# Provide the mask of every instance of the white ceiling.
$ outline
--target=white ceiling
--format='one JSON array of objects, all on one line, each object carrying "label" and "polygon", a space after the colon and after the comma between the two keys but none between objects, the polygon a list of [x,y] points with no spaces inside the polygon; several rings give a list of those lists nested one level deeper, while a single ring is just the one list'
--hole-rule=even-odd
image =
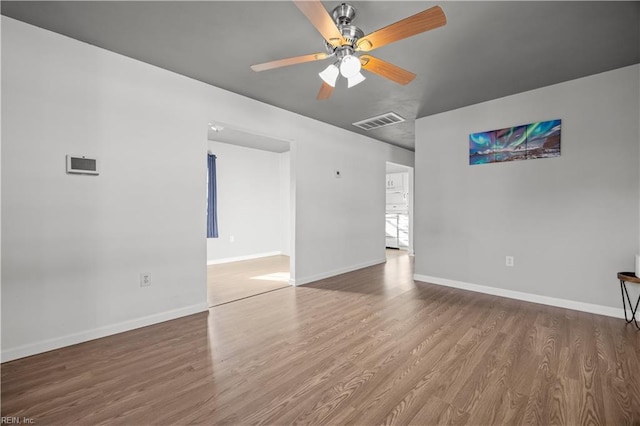
[{"label": "white ceiling", "polygon": [[[448,19],[446,26],[374,50],[371,54],[416,73],[418,77],[406,87],[367,72],[367,81],[349,90],[341,80],[329,101],[315,100],[321,81],[317,74],[328,65],[328,61],[314,62],[257,73],[250,70],[250,64],[323,51],[323,39],[294,4],[288,1],[1,1],[3,14],[291,111],[399,146],[415,149],[414,119],[640,62],[640,2],[557,1],[439,2],[353,1],[358,13],[354,23],[368,33],[440,3]],[[356,128],[350,123],[394,110],[409,121],[368,132]],[[327,1],[323,4],[329,11],[340,2]]]},{"label": "white ceiling", "polygon": [[290,150],[290,142],[273,138],[268,136],[260,135],[248,130],[244,130],[233,128],[228,125],[214,122],[214,126],[222,130],[215,131],[210,128],[208,130],[208,140],[236,145],[256,149],[278,153],[286,152]]},{"label": "white ceiling", "polygon": [[387,174],[394,173],[400,173],[407,172],[411,169],[409,167],[397,164],[387,162],[386,165],[386,172]]}]

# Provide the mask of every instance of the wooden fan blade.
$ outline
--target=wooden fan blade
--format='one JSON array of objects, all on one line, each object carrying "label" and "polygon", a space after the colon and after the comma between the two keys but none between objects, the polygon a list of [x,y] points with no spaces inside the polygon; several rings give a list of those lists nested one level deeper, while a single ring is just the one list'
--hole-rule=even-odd
[{"label": "wooden fan blade", "polygon": [[288,58],[268,62],[254,65],[251,66],[251,69],[257,72],[263,71],[286,66],[304,63],[314,61],[326,59],[328,55],[325,53],[316,53],[312,54]]},{"label": "wooden fan blade", "polygon": [[317,100],[322,100],[327,99],[331,96],[334,89],[335,88],[331,86],[325,82],[324,81],[319,91],[317,96]]},{"label": "wooden fan blade", "polygon": [[337,47],[347,43],[340,31],[335,24],[332,18],[319,0],[315,0],[311,1],[307,0],[294,0],[295,4],[311,23],[320,33],[327,42],[333,46]]},{"label": "wooden fan blade", "polygon": [[383,46],[445,25],[446,23],[446,17],[439,5],[431,8],[366,35],[357,42],[357,50],[362,51],[369,51]]},{"label": "wooden fan blade", "polygon": [[405,85],[411,82],[417,75],[388,62],[382,60],[369,55],[363,55],[359,58],[363,69],[371,72],[391,80],[402,85]]}]

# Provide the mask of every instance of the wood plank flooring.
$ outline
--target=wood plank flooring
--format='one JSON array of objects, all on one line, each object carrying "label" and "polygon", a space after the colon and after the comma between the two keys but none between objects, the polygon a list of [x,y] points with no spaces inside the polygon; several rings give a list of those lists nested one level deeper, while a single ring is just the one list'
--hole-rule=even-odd
[{"label": "wood plank flooring", "polygon": [[640,425],[640,333],[622,320],[495,297],[412,281],[411,258],[396,252],[386,263],[297,288],[287,288],[212,308],[209,312],[2,364],[2,416],[25,416],[40,424],[111,424],[134,425],[157,424],[305,424],[344,425],[410,424],[417,425],[454,424],[488,425],[493,424],[579,424]]},{"label": "wood plank flooring", "polygon": [[254,259],[207,266],[208,303],[210,307],[237,300],[274,290],[290,286],[289,282],[290,260],[289,256],[279,255]]}]

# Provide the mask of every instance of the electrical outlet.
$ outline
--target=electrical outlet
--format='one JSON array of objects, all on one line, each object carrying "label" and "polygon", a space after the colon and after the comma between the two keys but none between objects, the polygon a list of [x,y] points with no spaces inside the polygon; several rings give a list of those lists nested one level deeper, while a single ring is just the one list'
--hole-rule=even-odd
[{"label": "electrical outlet", "polygon": [[141,273],[140,276],[140,285],[141,287],[150,286],[151,284],[151,275],[148,273]]},{"label": "electrical outlet", "polygon": [[513,267],[514,265],[514,257],[512,256],[506,256],[505,262],[506,266]]},{"label": "electrical outlet", "polygon": [[230,243],[234,243],[235,241],[235,236],[231,235],[229,238]]}]

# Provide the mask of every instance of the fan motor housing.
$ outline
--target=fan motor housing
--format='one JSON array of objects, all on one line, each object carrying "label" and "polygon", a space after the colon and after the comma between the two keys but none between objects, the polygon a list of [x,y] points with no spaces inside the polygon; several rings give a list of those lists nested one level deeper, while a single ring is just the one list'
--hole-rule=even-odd
[{"label": "fan motor housing", "polygon": [[356,14],[356,9],[351,5],[347,3],[343,3],[338,6],[332,11],[332,17],[337,25],[344,24],[348,24],[355,18]]},{"label": "fan motor housing", "polygon": [[364,37],[364,33],[361,29],[354,25],[351,25],[351,21],[356,17],[356,8],[347,3],[342,3],[332,10],[332,17],[336,24],[347,44],[340,47],[335,47],[325,41],[325,46],[328,53],[338,52],[346,47],[350,47],[353,48],[356,44],[357,40]]},{"label": "fan motor housing", "polygon": [[353,46],[357,40],[364,36],[364,32],[359,28],[354,25],[346,24],[340,24],[339,28],[342,34],[346,41]]}]

